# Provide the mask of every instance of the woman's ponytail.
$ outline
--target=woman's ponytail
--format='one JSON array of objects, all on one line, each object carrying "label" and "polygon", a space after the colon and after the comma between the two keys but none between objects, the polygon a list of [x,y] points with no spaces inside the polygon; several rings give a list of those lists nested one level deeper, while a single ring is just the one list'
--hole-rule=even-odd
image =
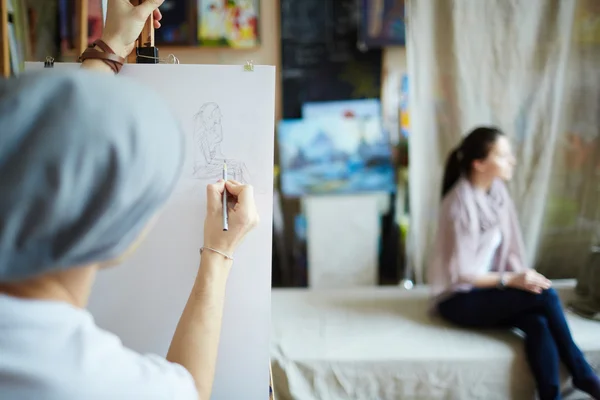
[{"label": "woman's ponytail", "polygon": [[454,150],[450,154],[447,159],[445,166],[442,184],[442,200],[448,192],[449,192],[459,179],[462,173],[461,162],[461,145]]}]

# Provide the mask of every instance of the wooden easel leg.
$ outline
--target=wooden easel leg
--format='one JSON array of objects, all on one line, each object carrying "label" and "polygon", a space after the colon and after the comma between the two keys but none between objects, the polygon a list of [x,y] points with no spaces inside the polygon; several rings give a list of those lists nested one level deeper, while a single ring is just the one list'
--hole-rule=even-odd
[{"label": "wooden easel leg", "polygon": [[78,35],[76,40],[77,58],[85,51],[88,46],[88,17],[89,13],[88,6],[88,1],[79,0],[75,2],[76,12],[76,18],[78,29]]},{"label": "wooden easel leg", "polygon": [[[137,40],[136,41],[134,50],[127,58],[127,63],[147,63],[154,64],[159,62],[158,50],[155,46],[154,39],[154,16],[151,14],[145,24]],[[143,0],[129,0],[136,7],[143,2]]]},{"label": "wooden easel leg", "polygon": [[271,363],[269,363],[269,400],[275,400],[274,389],[272,373],[272,370]]},{"label": "wooden easel leg", "polygon": [[9,22],[8,15],[8,7],[7,0],[0,0],[0,68],[0,72],[2,76],[6,78],[10,76],[10,54],[9,47],[8,26]]}]

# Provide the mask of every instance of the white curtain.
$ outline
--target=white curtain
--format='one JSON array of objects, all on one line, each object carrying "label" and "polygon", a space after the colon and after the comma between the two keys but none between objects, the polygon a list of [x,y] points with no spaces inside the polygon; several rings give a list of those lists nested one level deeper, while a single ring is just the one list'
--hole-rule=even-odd
[{"label": "white curtain", "polygon": [[480,124],[497,125],[511,137],[520,164],[510,187],[519,212],[530,263],[549,277],[574,277],[588,256],[600,218],[600,43],[600,0],[408,0],[407,5],[408,42],[407,47],[408,76],[411,82],[409,97],[411,120],[411,134],[409,140],[410,180],[410,203],[409,264],[413,269],[418,283],[422,282],[435,231],[444,163],[447,155],[471,129]]}]

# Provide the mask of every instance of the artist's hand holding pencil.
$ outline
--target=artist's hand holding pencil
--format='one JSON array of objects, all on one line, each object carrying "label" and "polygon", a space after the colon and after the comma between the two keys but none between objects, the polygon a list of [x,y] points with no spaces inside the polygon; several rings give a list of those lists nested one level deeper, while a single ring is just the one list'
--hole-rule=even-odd
[{"label": "artist's hand holding pencil", "polygon": [[[234,180],[219,180],[218,183],[207,185],[207,212],[204,229],[204,247],[211,248],[232,256],[236,249],[247,233],[253,229],[259,222],[259,218],[254,199],[254,191],[252,186],[243,184]],[[223,195],[227,197],[228,230],[224,230],[223,221],[224,210],[223,205]]]}]

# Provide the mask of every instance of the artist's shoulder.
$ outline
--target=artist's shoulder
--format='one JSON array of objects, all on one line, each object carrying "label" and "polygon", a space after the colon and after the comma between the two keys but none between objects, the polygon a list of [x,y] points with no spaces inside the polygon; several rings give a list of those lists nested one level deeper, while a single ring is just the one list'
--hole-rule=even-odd
[{"label": "artist's shoulder", "polygon": [[[80,368],[79,373],[79,380],[84,391],[79,398],[105,398],[109,399],[126,398],[169,399],[173,398],[185,400],[197,399],[197,393],[192,376],[185,368],[178,364],[170,362],[160,356],[153,354],[140,354],[124,346],[118,336],[94,326],[90,331],[89,343],[95,345],[82,350],[86,360],[90,362],[89,368]],[[86,390],[90,396],[82,395]]]}]

